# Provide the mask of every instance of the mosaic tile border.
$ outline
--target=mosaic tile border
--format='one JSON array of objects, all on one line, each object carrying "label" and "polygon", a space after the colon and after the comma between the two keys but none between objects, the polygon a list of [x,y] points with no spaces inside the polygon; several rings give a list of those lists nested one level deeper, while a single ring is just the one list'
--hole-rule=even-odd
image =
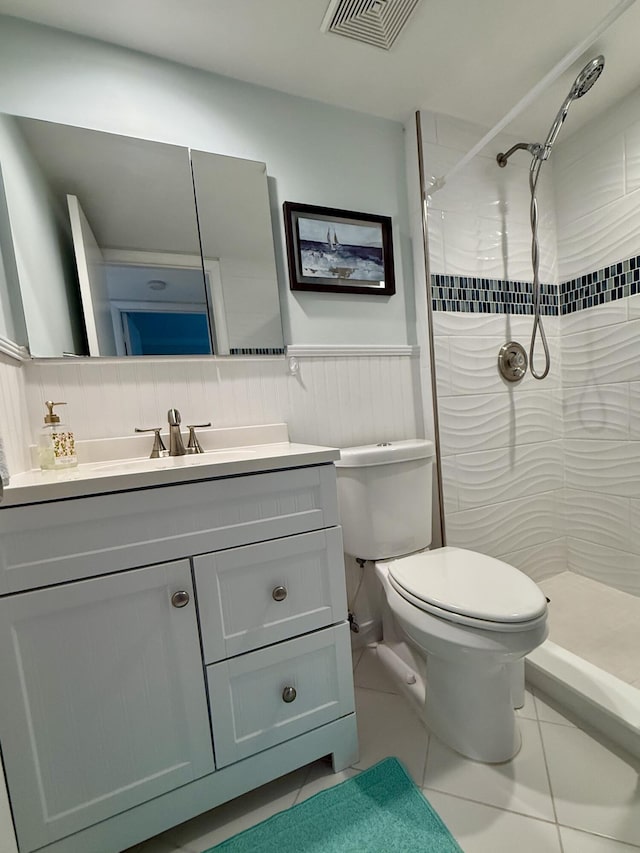
[{"label": "mosaic tile border", "polygon": [[268,355],[284,355],[285,351],[284,347],[248,347],[244,348],[236,347],[231,347],[229,353],[231,355],[247,355],[251,356]]},{"label": "mosaic tile border", "polygon": [[[483,278],[478,277],[435,274],[431,276],[432,292],[432,304],[434,310],[478,313],[533,314],[533,284],[529,282]],[[558,299],[558,286],[550,284],[541,284],[541,314],[546,315],[555,315],[559,314]]]},{"label": "mosaic tile border", "polygon": [[560,285],[560,314],[565,315],[581,310],[640,293],[640,256],[635,256],[565,282]]},{"label": "mosaic tile border", "polygon": [[[527,282],[454,275],[434,274],[431,278],[432,304],[434,310],[475,313],[533,314],[532,282]],[[565,281],[559,285],[541,284],[541,314],[546,315],[565,315],[640,293],[640,255],[611,264],[593,272]]]}]

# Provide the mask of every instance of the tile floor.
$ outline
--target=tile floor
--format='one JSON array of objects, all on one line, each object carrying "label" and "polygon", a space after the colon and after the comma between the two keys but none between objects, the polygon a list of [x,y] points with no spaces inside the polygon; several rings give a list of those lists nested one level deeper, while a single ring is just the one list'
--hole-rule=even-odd
[{"label": "tile floor", "polygon": [[640,597],[619,590],[573,572],[567,571],[541,581],[540,586],[551,601],[549,612],[550,640],[632,685],[640,688],[640,654],[630,655],[629,649],[640,649]]},{"label": "tile floor", "polygon": [[379,665],[374,648],[354,653],[356,693],[361,756],[356,766],[334,776],[329,763],[320,760],[131,849],[126,853],[169,853],[176,850],[200,853],[230,836],[362,770],[391,754],[399,757],[452,832],[465,853],[636,853],[640,850],[640,764],[571,721],[541,695],[528,690],[524,708],[518,712],[524,745],[514,760],[502,765],[484,765],[462,758],[427,733]]}]

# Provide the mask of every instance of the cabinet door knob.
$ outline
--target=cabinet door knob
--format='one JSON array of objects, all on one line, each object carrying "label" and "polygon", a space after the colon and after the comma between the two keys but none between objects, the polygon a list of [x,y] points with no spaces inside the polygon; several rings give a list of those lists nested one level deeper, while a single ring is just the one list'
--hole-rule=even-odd
[{"label": "cabinet door knob", "polygon": [[272,596],[275,601],[279,602],[283,601],[287,598],[288,592],[285,586],[276,586],[272,592]]},{"label": "cabinet door knob", "polygon": [[283,689],[282,698],[285,703],[291,703],[296,699],[297,693],[294,687],[288,686]]},{"label": "cabinet door knob", "polygon": [[190,599],[189,593],[185,590],[181,590],[174,593],[171,597],[171,602],[174,607],[179,608],[185,607],[189,603]]}]

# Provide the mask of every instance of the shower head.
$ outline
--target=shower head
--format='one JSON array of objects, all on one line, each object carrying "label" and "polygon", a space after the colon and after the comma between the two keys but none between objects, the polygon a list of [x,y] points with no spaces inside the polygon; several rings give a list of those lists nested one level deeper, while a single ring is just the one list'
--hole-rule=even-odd
[{"label": "shower head", "polygon": [[581,71],[574,82],[574,83],[568,96],[573,100],[581,97],[588,92],[603,71],[605,62],[604,56],[599,55],[588,63]]},{"label": "shower head", "polygon": [[518,143],[506,152],[497,154],[497,162],[502,167],[506,166],[508,159],[515,150],[524,149],[533,155],[535,163],[536,158],[541,161],[548,159],[561,127],[567,115],[570,106],[573,101],[579,99],[589,91],[603,71],[605,62],[604,56],[599,55],[587,63],[577,76],[551,127],[544,144],[536,143]]},{"label": "shower head", "polygon": [[547,137],[538,154],[540,160],[548,159],[561,127],[567,115],[571,103],[580,98],[589,91],[602,72],[605,63],[604,56],[599,55],[588,63],[580,72],[576,78],[552,125]]}]

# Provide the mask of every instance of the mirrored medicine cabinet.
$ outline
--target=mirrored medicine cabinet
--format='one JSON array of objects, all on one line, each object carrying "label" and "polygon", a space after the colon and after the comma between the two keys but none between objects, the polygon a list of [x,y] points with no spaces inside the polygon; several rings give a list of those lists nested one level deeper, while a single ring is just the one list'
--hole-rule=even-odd
[{"label": "mirrored medicine cabinet", "polygon": [[265,164],[181,147],[0,113],[0,320],[0,334],[27,345],[33,357],[94,356],[278,354],[284,350],[271,220]]}]

